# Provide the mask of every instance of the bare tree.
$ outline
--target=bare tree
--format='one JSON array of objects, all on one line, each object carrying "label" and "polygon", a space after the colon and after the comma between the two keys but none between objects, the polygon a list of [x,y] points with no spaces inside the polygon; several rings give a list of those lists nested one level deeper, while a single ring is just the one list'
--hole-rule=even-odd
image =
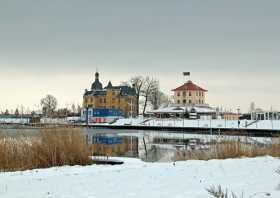
[{"label": "bare tree", "polygon": [[46,116],[51,116],[54,112],[57,107],[57,100],[54,96],[50,95],[45,96],[47,97],[41,99],[41,104],[43,112]]},{"label": "bare tree", "polygon": [[71,109],[72,113],[76,113],[76,107],[74,103],[71,105]]},{"label": "bare tree", "polygon": [[138,76],[136,76],[132,78],[131,77],[130,81],[120,83],[123,85],[129,86],[130,85],[134,87],[136,92],[136,97],[137,115],[139,115],[140,107],[140,98],[141,100],[141,107],[143,104],[143,109],[142,113],[145,114],[148,103],[151,102],[152,105],[154,109],[156,109],[163,103],[168,101],[168,97],[162,92],[160,90],[158,81],[152,78],[148,77]]},{"label": "bare tree", "polygon": [[19,111],[17,107],[14,113],[17,118],[19,115]]},{"label": "bare tree", "polygon": [[77,108],[77,112],[80,116],[81,114],[82,109],[80,105],[78,103]]},{"label": "bare tree", "polygon": [[9,115],[9,110],[7,108],[4,114],[6,115]]},{"label": "bare tree", "polygon": [[144,99],[143,112],[142,111],[143,115],[144,115],[146,111],[147,106],[149,99],[150,98],[152,93],[159,89],[158,86],[159,88],[159,82],[156,80],[149,77],[146,77],[144,83],[143,89],[142,91],[142,95]]},{"label": "bare tree", "polygon": [[147,102],[148,100],[151,104],[153,109],[158,109],[159,106],[160,94],[159,82],[157,82],[159,81],[155,82],[151,90],[150,89],[150,93],[148,95]]},{"label": "bare tree", "polygon": [[55,113],[56,116],[59,117],[66,117],[70,114],[70,110],[67,108],[60,108],[62,109],[58,109]]},{"label": "bare tree", "polygon": [[148,101],[149,100],[152,106],[152,107],[154,110],[159,108],[162,104],[167,104],[171,101],[169,101],[169,97],[166,94],[161,91],[160,92],[160,87],[158,82],[156,85],[155,83],[154,90],[153,88],[149,96],[149,97]]},{"label": "bare tree", "polygon": [[168,105],[170,103],[170,99],[169,98],[166,94],[159,90],[154,91],[156,92],[152,92],[149,100],[150,101],[152,105],[154,110],[160,108],[164,103],[164,105]]},{"label": "bare tree", "polygon": [[144,84],[145,80],[146,79],[142,76],[134,76],[136,77],[132,77],[129,81],[130,82],[122,82],[122,85],[128,85],[132,84],[130,85],[135,88],[136,94],[136,103],[137,115],[139,115],[140,98]]}]

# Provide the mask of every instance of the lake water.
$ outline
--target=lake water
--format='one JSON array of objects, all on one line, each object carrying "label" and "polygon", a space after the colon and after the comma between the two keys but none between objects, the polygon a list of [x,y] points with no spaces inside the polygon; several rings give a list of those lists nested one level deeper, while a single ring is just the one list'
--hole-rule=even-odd
[{"label": "lake water", "polygon": [[[195,134],[190,132],[160,131],[127,130],[106,129],[96,128],[98,129],[90,128],[81,128],[81,130],[84,134],[88,144],[92,145],[93,150],[95,155],[119,156],[134,157],[145,159],[148,161],[170,161],[174,159],[174,155],[180,151],[189,151],[203,149],[207,149],[209,145],[222,140],[238,140],[247,143],[251,143],[260,145],[271,144],[274,138],[256,138],[240,136],[228,136]],[[39,133],[40,129],[0,129],[0,134],[15,137],[19,135],[29,136],[33,136]]]}]

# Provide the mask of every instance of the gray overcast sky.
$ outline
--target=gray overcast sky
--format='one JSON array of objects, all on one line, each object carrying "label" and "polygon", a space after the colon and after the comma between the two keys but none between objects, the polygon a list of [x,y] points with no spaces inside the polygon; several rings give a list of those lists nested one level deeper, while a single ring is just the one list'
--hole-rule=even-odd
[{"label": "gray overcast sky", "polygon": [[255,101],[257,105],[267,109],[271,107],[280,109],[280,60],[279,56],[280,46],[280,11],[280,2],[275,0],[236,0],[232,1],[220,0],[187,0],[157,1],[149,0],[137,1],[129,0],[125,1],[65,0],[2,0],[0,4],[0,86],[1,93],[0,108],[13,108],[22,104],[32,109],[46,93],[50,93],[56,96],[61,104],[81,103],[84,89],[90,87],[97,66],[104,84],[111,79],[115,84],[130,78],[135,75],[150,75],[160,80],[162,89],[167,93],[171,94],[170,90],[183,83],[184,79],[181,75],[181,71],[190,71],[192,75],[192,80],[209,90],[207,102],[214,106],[223,106],[234,109],[239,105],[245,111],[249,106],[250,102]]}]

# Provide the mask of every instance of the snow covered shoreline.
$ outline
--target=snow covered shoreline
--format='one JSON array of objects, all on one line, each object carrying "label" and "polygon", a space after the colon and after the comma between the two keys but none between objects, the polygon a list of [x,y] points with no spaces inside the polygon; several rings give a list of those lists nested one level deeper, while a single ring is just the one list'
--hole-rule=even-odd
[{"label": "snow covered shoreline", "polygon": [[[240,120],[240,124],[238,124],[238,120],[220,120],[216,119],[212,120],[194,120],[175,118],[166,118],[168,119],[160,118],[162,119],[154,118],[150,119],[138,118],[127,118],[123,119],[118,120],[114,123],[111,125],[118,126],[128,125],[135,126],[146,126],[169,127],[175,127],[198,128],[217,128],[240,129],[261,129],[276,130],[280,130],[280,120]],[[109,124],[104,124],[107,125]]]},{"label": "snow covered shoreline", "polygon": [[[276,198],[280,197],[280,192],[277,188],[280,182],[280,177],[275,171],[280,165],[280,159],[268,157],[234,159],[202,161],[188,161],[176,162],[175,166],[171,163],[146,163],[137,159],[121,158],[117,158],[124,161],[125,165],[115,166],[95,165],[83,167],[79,166],[69,167],[62,167],[19,172],[14,172],[0,173],[0,198],[28,198],[32,197],[41,198],[77,198],[104,198],[108,197],[121,198],[131,197],[132,198],[170,198],[181,198],[185,197],[198,198],[203,198],[212,197],[204,190],[213,185],[220,185],[225,188],[238,194],[244,193],[244,197],[260,192],[269,192],[271,196]],[[265,197],[262,193],[257,197]]]}]

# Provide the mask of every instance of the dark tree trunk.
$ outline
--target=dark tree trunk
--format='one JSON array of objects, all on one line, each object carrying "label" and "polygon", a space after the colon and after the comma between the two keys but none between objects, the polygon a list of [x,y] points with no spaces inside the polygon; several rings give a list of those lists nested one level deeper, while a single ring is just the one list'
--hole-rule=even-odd
[{"label": "dark tree trunk", "polygon": [[143,117],[145,114],[146,108],[148,100],[148,96],[146,94],[145,99],[145,101],[143,109]]}]

